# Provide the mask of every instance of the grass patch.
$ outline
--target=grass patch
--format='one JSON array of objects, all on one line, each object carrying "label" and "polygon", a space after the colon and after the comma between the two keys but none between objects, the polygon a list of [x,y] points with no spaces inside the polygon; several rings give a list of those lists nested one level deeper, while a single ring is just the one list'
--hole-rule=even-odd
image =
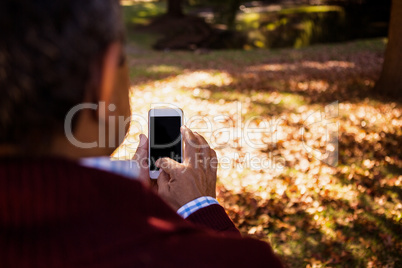
[{"label": "grass patch", "polygon": [[126,26],[129,27],[140,25],[144,25],[148,24],[151,20],[157,16],[164,14],[166,11],[166,2],[123,2],[122,4],[124,21]]},{"label": "grass patch", "polygon": [[138,66],[134,66],[130,68],[130,79],[133,81],[140,78],[144,80],[158,80],[163,79],[170,76],[179,74],[181,71],[181,69],[175,66],[164,65],[160,65],[146,66],[140,65]]},{"label": "grass patch", "polygon": [[343,8],[339,6],[321,5],[319,6],[302,6],[290,8],[281,9],[279,12],[281,14],[286,14],[305,13],[315,13],[320,12],[318,13],[325,12],[343,12]]}]

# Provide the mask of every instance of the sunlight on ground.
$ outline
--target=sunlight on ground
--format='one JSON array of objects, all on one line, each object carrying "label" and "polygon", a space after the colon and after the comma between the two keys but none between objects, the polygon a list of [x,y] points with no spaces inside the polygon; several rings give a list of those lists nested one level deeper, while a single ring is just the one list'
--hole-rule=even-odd
[{"label": "sunlight on ground", "polygon": [[[275,249],[294,267],[313,265],[318,267],[348,263],[352,266],[379,266],[385,263],[395,263],[398,250],[402,248],[399,232],[402,212],[400,193],[402,185],[400,150],[400,138],[402,134],[402,110],[399,104],[368,99],[364,92],[374,85],[382,59],[368,50],[357,53],[338,52],[349,45],[330,48],[325,47],[299,52],[287,51],[271,54],[263,51],[247,52],[218,52],[197,56],[190,53],[174,52],[166,53],[131,49],[129,55],[132,83],[130,99],[133,112],[133,120],[128,138],[115,157],[130,159],[138,146],[138,134],[147,132],[147,111],[155,104],[176,105],[184,110],[187,126],[205,136],[220,158],[218,198],[243,234],[272,242]],[[337,144],[328,143],[327,123],[337,126],[339,142],[339,163],[333,167],[322,163],[322,157],[336,149]],[[339,100],[336,115],[324,108],[335,100]]]},{"label": "sunlight on ground", "polygon": [[320,62],[310,61],[304,61],[301,63],[295,64],[261,64],[256,66],[252,66],[246,69],[246,71],[255,72],[268,71],[272,71],[297,70],[300,66],[308,68],[312,68],[320,70],[343,71],[345,69],[354,68],[355,66],[354,62],[340,61],[328,61],[324,63]]},{"label": "sunlight on ground", "polygon": [[124,6],[130,6],[134,5],[138,3],[145,3],[146,6],[147,4],[149,8],[152,9],[153,7],[153,6],[149,6],[150,3],[152,5],[152,2],[155,2],[155,0],[120,0],[121,5]]}]

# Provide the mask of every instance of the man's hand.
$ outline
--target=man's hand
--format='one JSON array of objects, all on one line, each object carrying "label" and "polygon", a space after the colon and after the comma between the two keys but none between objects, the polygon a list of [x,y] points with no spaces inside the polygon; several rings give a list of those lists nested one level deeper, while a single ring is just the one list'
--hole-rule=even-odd
[{"label": "man's hand", "polygon": [[187,203],[201,196],[207,196],[216,197],[216,188],[217,168],[218,162],[216,154],[214,150],[210,148],[206,140],[200,135],[183,126],[181,129],[184,145],[184,162],[181,164],[169,158],[162,158],[156,161],[156,166],[162,169],[157,181],[158,185],[158,192],[161,197],[176,210]]}]

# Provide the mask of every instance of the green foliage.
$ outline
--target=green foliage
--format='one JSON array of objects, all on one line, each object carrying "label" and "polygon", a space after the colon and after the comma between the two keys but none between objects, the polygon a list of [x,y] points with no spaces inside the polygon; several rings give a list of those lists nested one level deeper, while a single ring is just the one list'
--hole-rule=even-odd
[{"label": "green foliage", "polygon": [[[285,5],[269,6],[265,5],[248,8],[243,5],[244,0],[222,0],[214,1],[188,0],[184,6],[185,13],[194,12],[199,8],[206,8],[207,12],[213,11],[208,16],[208,23],[223,24],[229,29],[243,32],[249,39],[244,49],[259,48],[267,48],[290,47],[298,48],[317,43],[326,43],[344,41],[363,35],[377,36],[386,35],[386,15],[387,4],[364,3],[351,2],[355,5],[346,5],[345,1],[331,2],[340,5],[299,5],[293,6]],[[126,26],[132,27],[134,25],[147,25],[153,18],[166,12],[166,1],[139,2],[123,1]],[[377,21],[379,16],[384,17],[381,22]],[[380,14],[375,13],[378,5]],[[363,8],[360,13],[359,5]],[[242,38],[241,43],[245,42]]]},{"label": "green foliage", "polygon": [[209,0],[205,1],[197,0],[190,0],[188,2],[190,6],[197,7],[207,6],[208,7],[212,7],[214,11],[214,19],[213,23],[218,24],[222,24],[226,25],[228,29],[235,30],[235,25],[237,14],[239,10],[240,5],[244,2],[249,2],[244,0],[214,0],[216,1]]},{"label": "green foliage", "polygon": [[236,27],[237,30],[247,32],[249,39],[249,45],[262,48],[281,47],[293,47],[298,48],[321,42],[341,41],[346,39],[345,31],[346,27],[345,14],[343,8],[336,6],[300,6],[302,7],[286,8],[275,11],[260,13],[245,13],[239,14]]},{"label": "green foliage", "polygon": [[166,2],[162,1],[157,2],[122,2],[123,13],[123,17],[125,24],[130,30],[132,26],[139,25],[145,25],[149,23],[153,18],[166,12]]}]

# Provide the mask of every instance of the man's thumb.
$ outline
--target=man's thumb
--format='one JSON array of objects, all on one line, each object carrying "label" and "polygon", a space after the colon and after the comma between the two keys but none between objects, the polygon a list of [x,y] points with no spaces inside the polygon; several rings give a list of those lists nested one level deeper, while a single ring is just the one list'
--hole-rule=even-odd
[{"label": "man's thumb", "polygon": [[156,161],[155,164],[157,167],[161,169],[165,172],[170,175],[174,169],[178,168],[180,164],[172,159],[170,158],[164,157],[166,158],[161,158]]},{"label": "man's thumb", "polygon": [[140,140],[139,145],[136,151],[134,156],[134,160],[141,161],[142,161],[142,159],[148,158],[148,141],[147,137],[143,134],[140,134]]}]

